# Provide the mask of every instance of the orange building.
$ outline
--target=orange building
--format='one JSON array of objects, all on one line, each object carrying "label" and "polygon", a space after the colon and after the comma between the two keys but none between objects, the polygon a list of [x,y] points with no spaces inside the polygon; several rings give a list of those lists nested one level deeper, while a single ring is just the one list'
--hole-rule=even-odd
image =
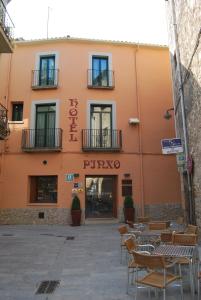
[{"label": "orange building", "polygon": [[176,166],[175,156],[161,154],[161,139],[175,137],[173,121],[167,122],[163,117],[165,111],[172,106],[172,96],[168,47],[120,42],[67,38],[27,41],[15,41],[14,54],[2,55],[0,61],[1,78],[0,85],[0,100],[9,111],[9,125],[11,133],[0,153],[1,166],[0,223],[19,223],[62,224],[71,223],[70,208],[73,194],[77,193],[81,201],[83,223],[89,218],[115,218],[123,221],[123,201],[125,195],[133,195],[137,215],[148,215],[160,219],[175,218],[181,211],[181,199],[179,177]]}]

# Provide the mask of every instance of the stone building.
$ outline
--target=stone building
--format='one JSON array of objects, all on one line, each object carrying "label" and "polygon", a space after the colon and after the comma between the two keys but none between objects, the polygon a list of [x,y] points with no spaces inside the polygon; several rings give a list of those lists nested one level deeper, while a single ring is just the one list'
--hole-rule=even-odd
[{"label": "stone building", "polygon": [[183,142],[185,162],[181,174],[186,202],[186,212],[190,222],[197,223],[201,228],[201,140],[201,66],[201,0],[170,0],[166,1],[167,9],[167,15],[169,34],[169,42],[171,58],[173,84],[174,90],[174,111],[175,115],[177,136],[181,138]]}]

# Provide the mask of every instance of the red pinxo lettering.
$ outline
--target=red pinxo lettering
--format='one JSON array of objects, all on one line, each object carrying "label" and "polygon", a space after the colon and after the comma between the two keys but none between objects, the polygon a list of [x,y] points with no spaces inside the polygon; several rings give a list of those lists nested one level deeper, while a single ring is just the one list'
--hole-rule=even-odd
[{"label": "red pinxo lettering", "polygon": [[90,161],[88,160],[84,160],[84,169],[86,169],[89,165],[90,167]]},{"label": "red pinxo lettering", "polygon": [[119,169],[120,167],[120,161],[119,160],[115,160],[114,163],[114,168]]},{"label": "red pinxo lettering", "polygon": [[104,167],[105,165],[105,161],[103,160],[97,160],[97,165],[99,166],[96,166],[100,169],[101,168],[106,168]]},{"label": "red pinxo lettering", "polygon": [[91,160],[91,169],[95,169],[96,165],[96,161],[95,160]]},{"label": "red pinxo lettering", "polygon": [[118,160],[113,161],[113,160],[84,160],[84,167],[83,167],[84,169],[88,168],[95,169],[95,168],[100,169],[119,169],[120,167],[120,161]]},{"label": "red pinxo lettering", "polygon": [[107,168],[113,169],[113,160],[106,160],[107,165],[108,167]]}]

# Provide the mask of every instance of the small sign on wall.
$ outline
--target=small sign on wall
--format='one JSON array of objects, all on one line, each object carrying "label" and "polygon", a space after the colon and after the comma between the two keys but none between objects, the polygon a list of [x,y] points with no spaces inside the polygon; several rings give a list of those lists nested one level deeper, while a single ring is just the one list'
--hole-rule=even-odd
[{"label": "small sign on wall", "polygon": [[171,139],[165,139],[161,140],[162,149],[162,153],[165,154],[172,154],[181,153],[183,152],[183,148],[181,139],[179,138],[175,138]]},{"label": "small sign on wall", "polygon": [[81,188],[82,187],[82,183],[81,182],[77,182],[75,183],[74,184],[74,188]]},{"label": "small sign on wall", "polygon": [[65,174],[65,182],[72,182],[74,179],[74,174],[72,173],[70,174]]}]

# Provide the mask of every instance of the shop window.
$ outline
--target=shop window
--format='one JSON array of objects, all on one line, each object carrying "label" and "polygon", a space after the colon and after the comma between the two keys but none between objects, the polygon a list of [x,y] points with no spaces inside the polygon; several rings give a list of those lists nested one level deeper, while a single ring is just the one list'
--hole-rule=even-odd
[{"label": "shop window", "polygon": [[132,196],[132,180],[122,180],[122,196]]},{"label": "shop window", "polygon": [[13,103],[12,106],[12,121],[22,121],[23,119],[23,103]]},{"label": "shop window", "polygon": [[33,203],[57,203],[57,180],[58,182],[57,176],[31,176],[30,179],[30,202]]}]

